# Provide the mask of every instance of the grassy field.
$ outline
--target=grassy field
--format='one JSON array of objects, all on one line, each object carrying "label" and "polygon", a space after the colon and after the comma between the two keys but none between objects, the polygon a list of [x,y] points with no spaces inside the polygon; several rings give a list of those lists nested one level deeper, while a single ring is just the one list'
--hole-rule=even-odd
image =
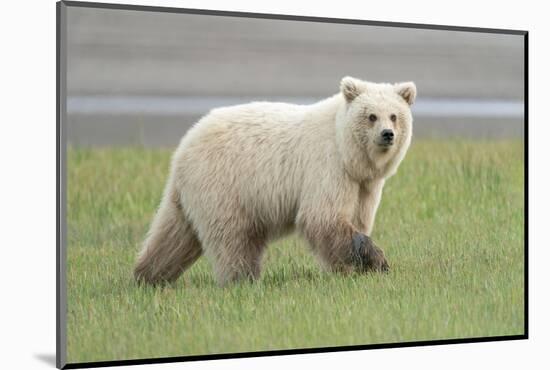
[{"label": "grassy field", "polygon": [[391,266],[391,273],[342,276],[321,271],[302,240],[293,237],[273,243],[268,250],[261,281],[220,288],[214,282],[209,265],[202,258],[172,286],[162,288],[138,287],[132,279],[132,267],[136,253],[160,198],[168,170],[170,151],[155,149],[70,149],[68,156],[68,362],[76,362],[283,349],[522,334],[524,325],[524,214],[523,145],[521,141],[469,142],[449,141],[415,141],[397,174],[387,182],[372,237],[385,251]]}]

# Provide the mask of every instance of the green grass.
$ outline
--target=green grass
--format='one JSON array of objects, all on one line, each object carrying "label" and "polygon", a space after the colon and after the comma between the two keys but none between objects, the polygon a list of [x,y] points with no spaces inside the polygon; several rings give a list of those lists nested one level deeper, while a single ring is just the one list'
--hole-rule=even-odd
[{"label": "green grass", "polygon": [[449,141],[415,141],[396,175],[387,182],[372,236],[385,251],[391,266],[390,274],[338,275],[321,271],[301,239],[293,237],[273,243],[268,250],[261,281],[220,288],[214,282],[210,266],[202,258],[172,286],[162,288],[138,287],[131,278],[134,258],[160,199],[169,166],[170,151],[155,149],[70,149],[68,155],[68,362],[77,362],[348,345],[522,334],[524,325],[524,210],[523,145],[521,141],[469,142]]}]

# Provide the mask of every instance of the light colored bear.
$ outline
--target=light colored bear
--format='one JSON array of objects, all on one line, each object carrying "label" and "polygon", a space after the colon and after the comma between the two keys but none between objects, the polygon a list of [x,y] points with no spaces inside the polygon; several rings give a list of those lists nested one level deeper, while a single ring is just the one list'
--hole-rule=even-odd
[{"label": "light colored bear", "polygon": [[170,173],[161,203],[137,261],[134,275],[139,282],[156,283],[173,281],[203,254],[209,259],[213,266],[217,280],[221,284],[243,278],[254,279],[260,276],[262,256],[267,243],[296,229],[309,243],[313,251],[330,270],[341,271],[353,269],[387,270],[388,266],[384,254],[369,238],[386,179],[395,173],[409,146],[412,134],[412,117],[410,107],[416,96],[415,83],[379,84],[346,77],[341,82],[340,93],[312,105],[259,102],[215,109],[195,124],[182,139],[172,158]]}]

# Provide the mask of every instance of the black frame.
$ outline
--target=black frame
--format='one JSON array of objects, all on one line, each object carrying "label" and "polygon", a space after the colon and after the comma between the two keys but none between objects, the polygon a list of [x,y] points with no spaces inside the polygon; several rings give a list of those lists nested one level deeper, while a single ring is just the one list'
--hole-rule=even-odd
[{"label": "black frame", "polygon": [[[528,153],[529,129],[528,118],[529,74],[528,31],[521,30],[485,28],[377,21],[260,13],[151,6],[73,1],[63,1],[56,2],[56,120],[57,124],[56,151],[56,172],[57,176],[56,197],[56,246],[56,367],[60,369],[94,368],[99,367],[167,363],[238,358],[305,354],[391,348],[505,341],[528,339],[529,322],[528,317],[528,233]],[[66,264],[65,244],[66,236],[66,194],[65,190],[66,186],[66,138],[62,123],[66,120],[66,77],[64,72],[66,65],[66,42],[63,24],[65,7],[81,7],[105,9],[192,14],[251,18],[362,25],[439,30],[520,35],[524,36],[524,232],[524,333],[520,335],[481,337],[374,344],[313,348],[247,352],[137,359],[73,363],[66,363],[66,323],[64,314],[66,310],[65,268]]]}]

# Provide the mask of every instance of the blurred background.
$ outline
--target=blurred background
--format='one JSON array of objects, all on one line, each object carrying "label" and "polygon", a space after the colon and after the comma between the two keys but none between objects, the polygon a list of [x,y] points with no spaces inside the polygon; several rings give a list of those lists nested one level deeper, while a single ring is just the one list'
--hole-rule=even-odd
[{"label": "blurred background", "polygon": [[177,145],[181,137],[194,122],[214,107],[258,100],[266,100],[307,104],[337,93],[340,79],[347,75],[376,82],[416,81],[419,97],[413,108],[415,137],[450,137],[479,139],[502,138],[522,138],[524,126],[524,36],[339,24],[103,9],[69,7],[67,15],[68,27],[67,95],[68,141],[73,146],[141,145],[151,147],[168,147]]}]

